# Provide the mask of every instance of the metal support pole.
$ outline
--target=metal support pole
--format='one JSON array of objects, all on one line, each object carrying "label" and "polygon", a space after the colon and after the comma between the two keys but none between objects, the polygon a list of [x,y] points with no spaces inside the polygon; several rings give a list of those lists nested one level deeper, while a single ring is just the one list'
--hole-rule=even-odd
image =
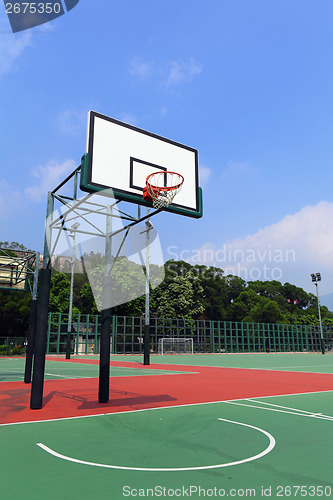
[{"label": "metal support pole", "polygon": [[319,319],[320,330],[321,346],[321,350],[323,355],[325,355],[325,345],[323,335],[322,323],[321,316],[320,305],[318,289],[318,283],[315,283],[317,296],[318,311]]},{"label": "metal support pole", "polygon": [[69,307],[68,320],[67,331],[66,350],[66,359],[70,359],[71,350],[72,330],[72,318],[73,296],[74,276],[75,264],[75,231],[72,237],[73,239],[73,248],[71,264],[71,270],[70,293]]},{"label": "metal support pole", "polygon": [[35,258],[34,280],[33,282],[32,299],[30,305],[29,325],[28,330],[28,340],[26,352],[24,383],[30,383],[31,379],[32,365],[34,348],[35,336],[36,329],[37,309],[37,292],[38,286],[39,264],[40,254],[41,253],[37,252]]},{"label": "metal support pole", "polygon": [[31,391],[30,409],[41,409],[42,407],[46,349],[48,320],[48,309],[51,279],[50,258],[51,239],[52,233],[50,226],[54,205],[54,201],[51,191],[48,195],[46,221],[44,245],[43,264],[43,268],[40,272],[40,280],[39,295],[37,305],[37,316],[36,333],[34,354],[33,375]]},{"label": "metal support pole", "polygon": [[99,403],[105,403],[109,401],[110,369],[110,338],[112,314],[111,300],[112,286],[110,273],[111,269],[112,247],[112,206],[107,207],[106,223],[105,246],[105,258],[104,273],[102,295],[102,307],[101,330],[100,358],[99,375]]},{"label": "metal support pole", "polygon": [[[144,338],[144,360],[143,365],[150,365],[150,322],[149,299],[149,242],[149,232],[152,228],[148,219],[146,223],[147,227],[146,234],[146,270],[145,293],[145,315]],[[149,215],[149,208],[147,208],[147,215]]]},{"label": "metal support pole", "polygon": [[[67,330],[66,349],[66,359],[70,359],[71,351],[71,342],[72,338],[71,334],[72,330],[72,317],[73,295],[74,276],[75,264],[75,238],[76,234],[75,230],[71,236],[73,239],[73,248],[71,266],[71,271],[70,294],[69,309]],[[74,203],[77,198],[77,179],[78,175],[77,170],[74,175],[74,180],[73,197]],[[78,226],[80,224],[76,222],[72,227]]]}]

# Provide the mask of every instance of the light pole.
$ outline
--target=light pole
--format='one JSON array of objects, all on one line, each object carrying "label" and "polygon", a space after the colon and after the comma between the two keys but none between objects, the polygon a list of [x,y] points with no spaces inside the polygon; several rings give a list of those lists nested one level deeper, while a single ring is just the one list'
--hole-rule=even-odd
[{"label": "light pole", "polygon": [[315,273],[317,274],[312,273],[311,275],[312,281],[315,285],[316,287],[317,300],[318,308],[318,312],[320,328],[321,346],[322,353],[324,356],[325,352],[325,346],[324,342],[322,325],[320,307],[319,297],[318,290],[318,282],[321,281],[321,274],[319,273]]},{"label": "light pole", "polygon": [[72,316],[73,294],[74,275],[75,263],[75,232],[81,224],[77,222],[72,225],[69,231],[73,234],[68,235],[73,239],[73,248],[71,264],[71,277],[70,292],[69,309],[68,320],[67,331],[66,354],[66,359],[70,359],[71,347],[71,342],[72,320]]},{"label": "light pole", "polygon": [[[140,234],[146,233],[146,256],[145,291],[145,315],[144,338],[144,360],[143,365],[150,365],[150,323],[149,300],[149,278],[150,280],[149,271],[149,246],[150,242],[149,237],[149,232],[153,229],[153,225],[148,218],[145,224],[147,229]],[[147,208],[147,215],[149,215],[149,208]]]}]

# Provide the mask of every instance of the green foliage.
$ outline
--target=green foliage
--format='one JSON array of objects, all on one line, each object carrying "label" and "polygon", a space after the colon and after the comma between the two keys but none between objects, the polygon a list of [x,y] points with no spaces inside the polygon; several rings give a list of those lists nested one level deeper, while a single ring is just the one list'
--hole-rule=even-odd
[{"label": "green foliage", "polygon": [[26,248],[24,245],[17,242],[12,242],[10,243],[7,241],[3,242],[0,242],[0,248],[10,249],[14,250],[25,251],[33,251],[31,250]]},{"label": "green foliage", "polygon": [[159,288],[155,295],[155,299],[156,303],[155,307],[155,311],[158,317],[173,318],[185,318],[194,319],[199,317],[204,311],[204,306],[201,299],[203,295],[203,288],[201,285],[200,281],[191,271],[187,271],[176,277],[165,281]]},{"label": "green foliage", "polygon": [[1,290],[0,293],[0,314],[1,336],[5,337],[9,336],[22,337],[27,335],[29,316],[31,296],[29,292],[24,292]]},{"label": "green foliage", "polygon": [[7,354],[8,347],[5,345],[0,345],[0,356],[1,354],[3,356]]},{"label": "green foliage", "polygon": [[9,346],[5,345],[0,345],[0,356],[18,356],[24,354],[25,350],[25,348],[19,345]]},{"label": "green foliage", "polygon": [[96,306],[93,294],[89,282],[84,282],[86,283],[83,283],[82,287],[79,292],[79,296],[77,298],[80,305],[79,308],[82,313],[87,314],[98,314],[98,310]]},{"label": "green foliage", "polygon": [[[142,270],[142,266],[130,261],[124,257],[119,257],[115,263],[112,262],[112,269],[111,273],[112,281],[112,290],[111,294],[115,301],[115,303],[125,304],[136,300],[138,293],[141,297],[145,292],[145,276]],[[97,307],[101,310],[102,304],[102,295],[104,275],[104,264],[102,263],[93,269],[90,273],[90,281],[93,285],[94,296]]]},{"label": "green foliage", "polygon": [[63,313],[68,312],[69,308],[70,290],[70,281],[66,274],[62,273],[57,273],[52,276],[51,281],[51,286],[49,304],[49,312],[61,312]]}]

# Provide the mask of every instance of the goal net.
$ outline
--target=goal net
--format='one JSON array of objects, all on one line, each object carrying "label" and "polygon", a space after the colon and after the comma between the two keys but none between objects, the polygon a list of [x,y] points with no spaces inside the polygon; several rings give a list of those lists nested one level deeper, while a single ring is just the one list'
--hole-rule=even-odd
[{"label": "goal net", "polygon": [[160,338],[158,344],[158,353],[162,355],[165,354],[193,354],[193,338]]}]

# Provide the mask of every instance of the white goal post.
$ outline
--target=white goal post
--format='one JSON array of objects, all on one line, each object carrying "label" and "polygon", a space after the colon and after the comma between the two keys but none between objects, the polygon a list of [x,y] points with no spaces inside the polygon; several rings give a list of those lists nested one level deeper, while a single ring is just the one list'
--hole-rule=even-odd
[{"label": "white goal post", "polygon": [[162,355],[165,354],[193,354],[193,338],[176,338],[173,337],[169,338],[163,338],[159,339],[158,344],[158,353]]}]

